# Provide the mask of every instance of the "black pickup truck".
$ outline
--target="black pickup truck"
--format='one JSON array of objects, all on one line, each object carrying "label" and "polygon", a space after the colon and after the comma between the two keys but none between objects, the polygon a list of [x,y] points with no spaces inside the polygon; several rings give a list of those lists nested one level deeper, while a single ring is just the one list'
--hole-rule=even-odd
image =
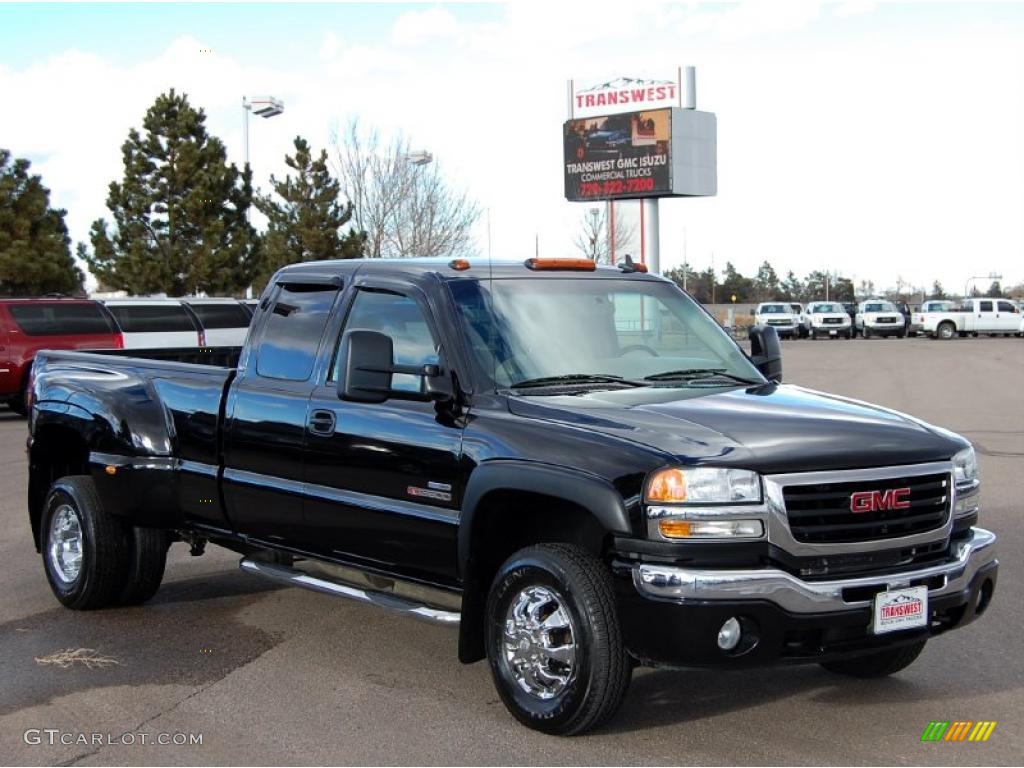
[{"label": "black pickup truck", "polygon": [[146,601],[159,588],[169,544],[181,540],[197,555],[210,542],[236,551],[246,572],[457,627],[460,661],[488,659],[500,697],[519,721],[548,733],[571,734],[593,728],[615,713],[636,665],[735,668],[777,662],[816,662],[832,672],[866,678],[890,674],[910,665],[930,637],[971,622],[989,606],[997,576],[993,534],[977,526],[980,490],[975,454],[968,440],[900,413],[782,383],[779,343],[772,327],[752,330],[749,356],[685,293],[634,264],[596,267],[588,261],[531,259],[516,263],[416,260],[306,263],[281,269],[263,295],[236,363],[202,364],[95,353],[45,352],[37,356],[30,388],[28,511],[36,544],[55,597],[72,610]]}]

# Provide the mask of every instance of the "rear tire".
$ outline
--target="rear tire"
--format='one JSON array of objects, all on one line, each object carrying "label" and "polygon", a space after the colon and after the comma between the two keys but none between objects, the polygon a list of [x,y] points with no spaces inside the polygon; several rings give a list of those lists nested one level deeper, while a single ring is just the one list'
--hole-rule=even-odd
[{"label": "rear tire", "polygon": [[918,658],[925,646],[927,640],[922,640],[913,644],[846,659],[824,662],[820,665],[827,670],[836,674],[865,679],[885,677],[905,669]]},{"label": "rear tire", "polygon": [[955,334],[955,326],[949,321],[940,323],[936,331],[936,336],[941,339],[948,340],[953,338]]},{"label": "rear tire", "polygon": [[579,546],[564,544],[540,544],[517,551],[498,570],[488,595],[486,615],[487,654],[494,682],[503,703],[518,721],[533,729],[554,735],[576,735],[600,726],[616,712],[625,696],[633,668],[624,648],[609,571],[598,559]]},{"label": "rear tire", "polygon": [[124,578],[129,560],[129,531],[124,523],[104,509],[95,488],[92,478],[88,476],[67,476],[53,483],[45,501],[41,519],[41,548],[45,571],[53,593],[65,607],[75,610],[97,609],[113,604],[124,587]]},{"label": "rear tire", "polygon": [[170,537],[165,530],[135,527],[129,533],[130,539],[126,581],[117,601],[123,605],[136,605],[144,603],[153,597],[159,589],[165,572],[167,552],[170,545]]}]

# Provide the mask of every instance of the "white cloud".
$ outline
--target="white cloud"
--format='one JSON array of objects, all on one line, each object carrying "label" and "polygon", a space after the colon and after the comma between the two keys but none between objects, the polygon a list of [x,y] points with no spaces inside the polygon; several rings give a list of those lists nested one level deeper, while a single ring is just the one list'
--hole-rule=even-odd
[{"label": "white cloud", "polygon": [[437,7],[424,10],[409,11],[400,16],[395,23],[392,32],[392,40],[399,45],[417,45],[430,40],[450,38],[455,35],[458,29],[458,23],[453,15],[447,9]]},{"label": "white cloud", "polygon": [[328,60],[332,59],[336,57],[341,48],[341,42],[337,35],[332,31],[327,31],[324,35],[320,50],[320,55],[321,59]]}]

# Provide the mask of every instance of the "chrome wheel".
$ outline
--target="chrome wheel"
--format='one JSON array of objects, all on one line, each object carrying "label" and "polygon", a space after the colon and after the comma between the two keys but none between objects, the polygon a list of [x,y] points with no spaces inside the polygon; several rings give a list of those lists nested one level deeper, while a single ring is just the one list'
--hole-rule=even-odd
[{"label": "chrome wheel", "polygon": [[53,574],[65,584],[70,584],[76,581],[81,571],[83,552],[83,537],[81,523],[77,514],[73,507],[67,504],[62,504],[53,513],[49,532],[48,557]]},{"label": "chrome wheel", "polygon": [[502,654],[500,660],[502,671],[525,692],[540,699],[551,699],[563,692],[573,680],[577,672],[576,653],[576,631],[563,598],[551,588],[540,586],[531,586],[520,591],[511,602],[506,612]]}]

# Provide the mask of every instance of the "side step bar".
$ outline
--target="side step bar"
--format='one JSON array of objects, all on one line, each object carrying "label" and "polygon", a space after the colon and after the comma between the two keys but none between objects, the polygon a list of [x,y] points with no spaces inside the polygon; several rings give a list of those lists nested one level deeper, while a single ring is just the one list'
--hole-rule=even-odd
[{"label": "side step bar", "polygon": [[240,569],[245,572],[261,576],[289,585],[370,604],[431,623],[449,626],[457,626],[460,621],[460,613],[429,606],[396,595],[373,591],[318,577],[297,569],[281,565],[262,562],[246,557],[240,561]]}]

